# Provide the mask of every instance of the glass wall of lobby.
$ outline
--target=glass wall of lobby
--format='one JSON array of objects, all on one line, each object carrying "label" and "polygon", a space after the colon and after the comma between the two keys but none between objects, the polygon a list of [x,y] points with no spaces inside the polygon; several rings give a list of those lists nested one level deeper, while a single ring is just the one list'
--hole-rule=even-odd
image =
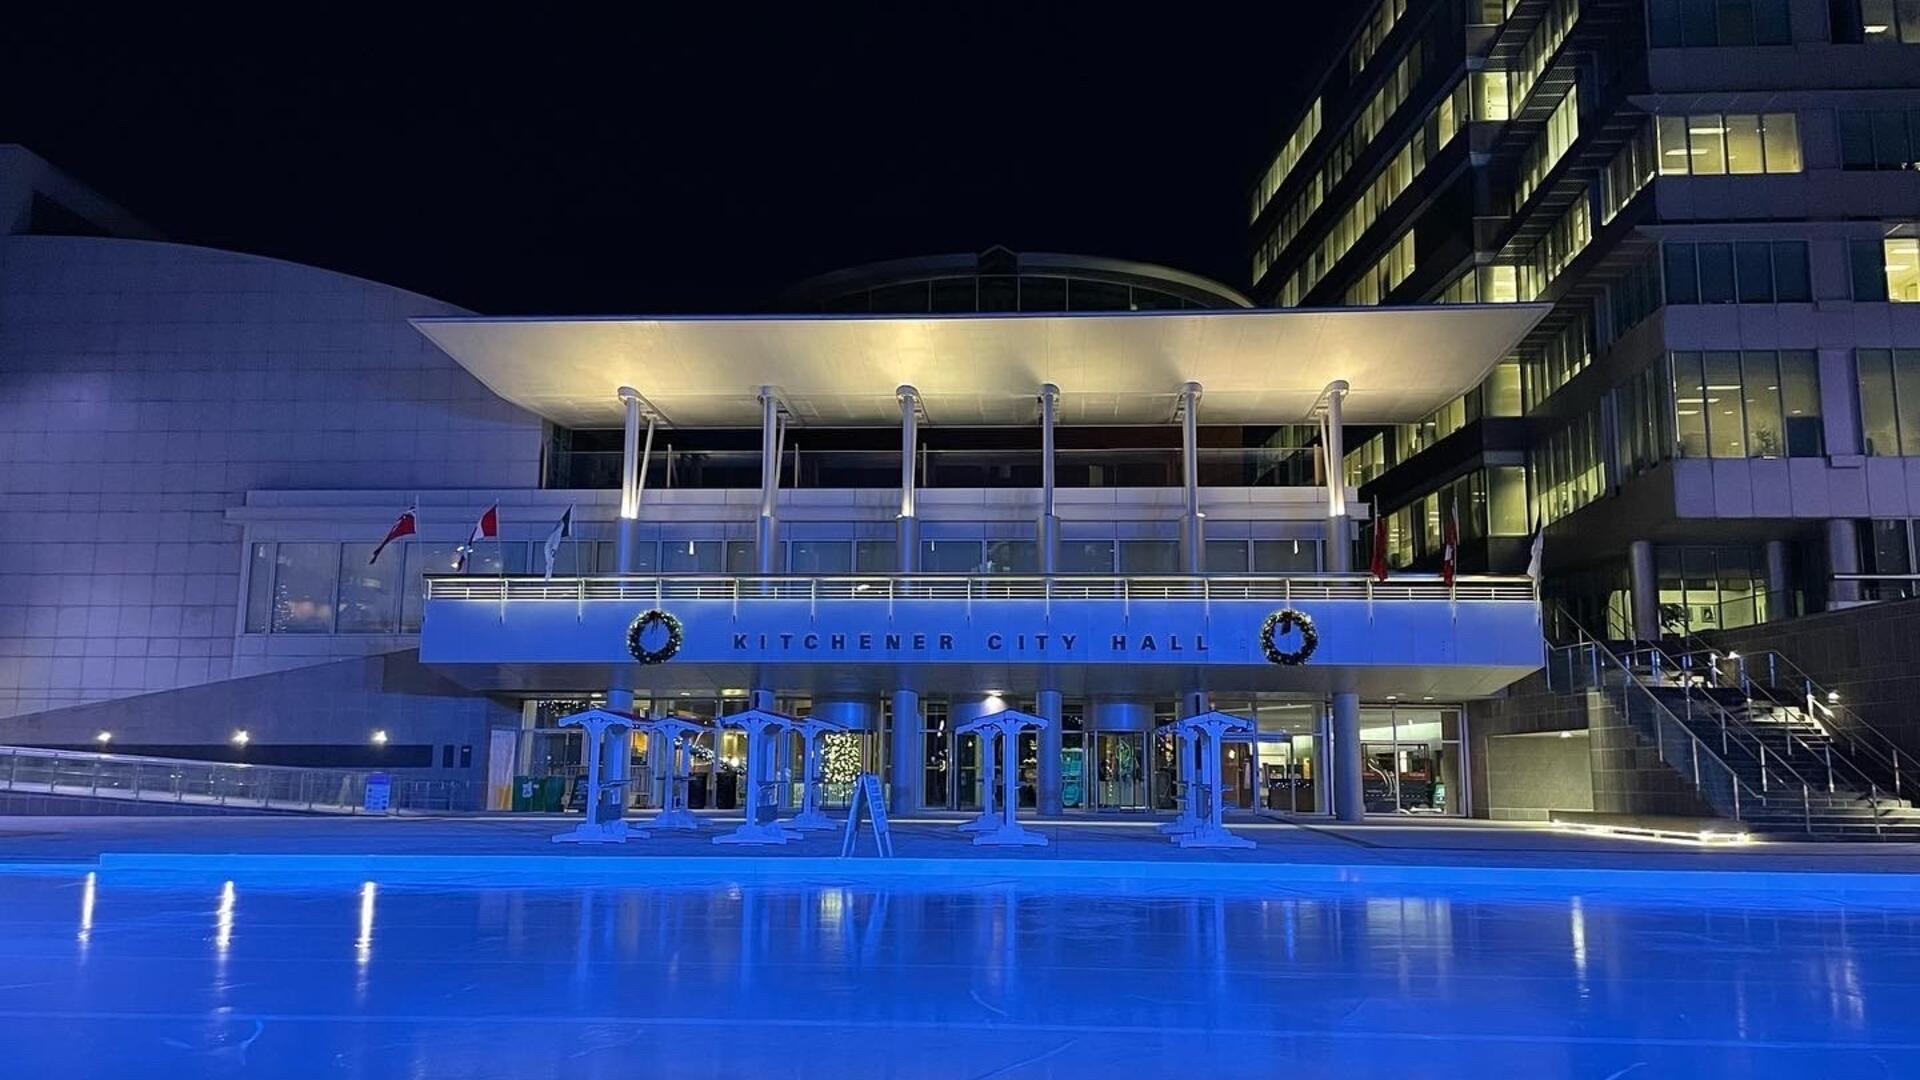
[{"label": "glass wall of lobby", "polygon": [[[1153,729],[1176,718],[1175,702],[1068,700],[1063,701],[1059,772],[1062,808],[1070,814],[1171,813],[1179,804],[1177,740]],[[1256,720],[1257,734],[1230,739],[1222,751],[1223,800],[1228,810],[1294,816],[1331,814],[1330,710],[1326,703],[1289,696],[1217,694],[1211,707]],[[1464,815],[1463,712],[1458,706],[1388,701],[1361,707],[1364,802],[1368,813]],[[980,738],[953,732],[961,716],[1003,706],[1033,712],[1036,702],[1019,696],[951,698],[929,695],[920,700],[918,810],[963,812],[981,807],[984,776]],[[528,700],[524,706],[518,775],[561,778],[570,785],[585,773],[580,729],[554,726],[559,716],[604,702],[596,696]],[[831,809],[847,806],[858,772],[875,771],[890,783],[891,744],[896,730],[887,698],[869,703],[877,727],[828,736],[823,749],[823,803]],[[729,811],[741,807],[746,738],[738,731],[717,728],[694,738],[688,800],[694,809]],[[653,709],[706,720],[747,709],[745,696],[656,698]],[[1041,738],[1030,732],[1020,738],[1016,788],[1022,809],[1039,807]],[[633,807],[653,806],[652,747],[638,735],[632,744]],[[799,738],[785,747],[783,805],[798,806],[803,765]],[[775,707],[794,716],[810,713],[813,701],[805,696],[777,696]]]}]

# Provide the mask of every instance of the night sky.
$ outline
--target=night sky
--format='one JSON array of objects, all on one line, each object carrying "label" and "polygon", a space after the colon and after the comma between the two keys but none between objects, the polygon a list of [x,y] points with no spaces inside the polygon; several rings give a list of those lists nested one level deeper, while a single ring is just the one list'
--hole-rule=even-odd
[{"label": "night sky", "polygon": [[1032,11],[978,4],[734,5],[632,5],[645,17],[509,22],[329,8],[252,5],[245,15],[196,20],[165,4],[143,22],[117,10],[91,17],[9,12],[0,48],[0,142],[22,142],[178,240],[291,258],[415,289],[489,314],[707,312],[761,309],[781,287],[812,274],[868,260],[1006,246],[1161,261],[1245,287],[1245,195],[1358,9],[1277,0],[1261,5],[1029,3]]}]

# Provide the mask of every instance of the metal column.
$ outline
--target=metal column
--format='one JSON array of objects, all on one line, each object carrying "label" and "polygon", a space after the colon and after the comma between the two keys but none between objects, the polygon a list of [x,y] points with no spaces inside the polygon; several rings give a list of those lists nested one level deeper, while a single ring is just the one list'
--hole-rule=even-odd
[{"label": "metal column", "polygon": [[756,537],[756,548],[759,573],[763,575],[778,573],[783,568],[778,557],[777,497],[780,467],[780,413],[778,399],[772,387],[763,385],[758,391],[762,411],[761,482],[761,500]]},{"label": "metal column", "polygon": [[[1854,520],[1845,518],[1828,519],[1826,530],[1826,542],[1830,574],[1858,574],[1860,570],[1860,557],[1857,527]],[[1858,603],[1862,599],[1860,582],[1831,580],[1828,589],[1828,598],[1831,605]]]},{"label": "metal column", "polygon": [[1062,786],[1063,726],[1063,696],[1058,690],[1041,690],[1036,693],[1036,713],[1050,723],[1038,733],[1037,803],[1040,813],[1055,816],[1063,812]]},{"label": "metal column", "polygon": [[1038,559],[1041,572],[1050,575],[1058,572],[1059,539],[1060,525],[1055,506],[1056,479],[1055,462],[1055,428],[1059,390],[1053,383],[1042,385],[1040,392],[1042,439],[1042,489],[1041,510],[1038,522]]},{"label": "metal column", "polygon": [[1360,735],[1360,718],[1359,697],[1355,691],[1335,692],[1332,697],[1332,754],[1334,769],[1334,806],[1336,817],[1343,822],[1359,822],[1365,817],[1364,783],[1364,767]]},{"label": "metal column", "polygon": [[1186,382],[1180,391],[1180,408],[1182,416],[1182,453],[1184,508],[1181,522],[1180,545],[1183,568],[1190,573],[1202,573],[1205,566],[1203,517],[1198,496],[1197,409],[1203,388],[1196,382]]},{"label": "metal column", "polygon": [[1631,541],[1628,548],[1630,605],[1632,622],[1631,633],[1637,640],[1658,640],[1661,631],[1659,614],[1657,573],[1653,546],[1649,540]]},{"label": "metal column", "polygon": [[889,811],[896,815],[906,815],[921,810],[922,756],[923,723],[920,712],[919,694],[912,690],[898,689],[893,692],[889,722],[891,744],[889,765],[890,779]]},{"label": "metal column", "polygon": [[1327,532],[1325,548],[1325,570],[1332,572],[1346,572],[1351,570],[1352,555],[1344,470],[1344,399],[1350,388],[1346,380],[1334,380],[1324,391],[1325,410],[1323,418],[1325,436],[1327,497]]},{"label": "metal column", "polygon": [[901,411],[902,438],[900,500],[897,522],[897,557],[899,570],[904,573],[916,573],[920,565],[917,521],[917,486],[915,469],[917,454],[917,432],[919,412],[919,394],[912,385],[901,385],[896,392]]}]

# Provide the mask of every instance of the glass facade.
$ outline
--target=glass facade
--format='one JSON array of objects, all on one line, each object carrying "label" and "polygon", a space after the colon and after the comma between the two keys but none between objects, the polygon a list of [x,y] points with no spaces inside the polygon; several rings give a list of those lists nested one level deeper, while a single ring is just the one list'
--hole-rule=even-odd
[{"label": "glass facade", "polygon": [[1717,114],[1663,115],[1655,119],[1661,175],[1742,175],[1801,172],[1803,167],[1797,120],[1793,113]]},{"label": "glass facade", "polygon": [[1679,457],[1744,458],[1819,457],[1825,453],[1816,356],[1811,350],[1679,352],[1672,354],[1675,450]]},{"label": "glass facade", "polygon": [[1648,20],[1649,43],[1654,47],[1682,47],[1784,45],[1791,43],[1788,0],[1648,0]]}]

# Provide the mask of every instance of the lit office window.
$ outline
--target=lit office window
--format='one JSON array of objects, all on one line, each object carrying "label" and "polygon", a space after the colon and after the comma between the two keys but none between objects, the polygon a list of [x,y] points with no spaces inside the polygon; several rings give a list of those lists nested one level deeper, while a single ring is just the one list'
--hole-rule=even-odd
[{"label": "lit office window", "polygon": [[1920,349],[1862,349],[1855,352],[1863,449],[1870,456],[1920,456]]},{"label": "lit office window", "polygon": [[1825,453],[1816,364],[1812,351],[1721,351],[1674,353],[1672,359],[1676,452],[1680,457],[1745,458],[1815,457]]},{"label": "lit office window", "polygon": [[1920,43],[1920,4],[1912,0],[1832,0],[1831,9],[1833,40],[1840,43],[1862,43],[1873,44]]},{"label": "lit office window", "polygon": [[1545,128],[1523,154],[1512,199],[1513,209],[1523,206],[1579,135],[1579,110],[1577,89],[1569,88],[1567,94],[1549,117]]},{"label": "lit office window", "polygon": [[1696,114],[1684,116],[1665,115],[1655,118],[1661,175],[1736,175],[1800,173],[1803,166],[1796,117],[1791,113],[1760,114]]},{"label": "lit office window", "polygon": [[1487,470],[1487,504],[1488,534],[1497,537],[1509,537],[1530,535],[1525,468],[1520,466],[1494,466]]},{"label": "lit office window", "polygon": [[1480,70],[1472,74],[1472,118],[1477,121],[1505,121],[1511,117],[1510,73],[1503,70]]},{"label": "lit office window", "polygon": [[1649,44],[1656,47],[1783,45],[1791,42],[1787,0],[1649,0]]}]

